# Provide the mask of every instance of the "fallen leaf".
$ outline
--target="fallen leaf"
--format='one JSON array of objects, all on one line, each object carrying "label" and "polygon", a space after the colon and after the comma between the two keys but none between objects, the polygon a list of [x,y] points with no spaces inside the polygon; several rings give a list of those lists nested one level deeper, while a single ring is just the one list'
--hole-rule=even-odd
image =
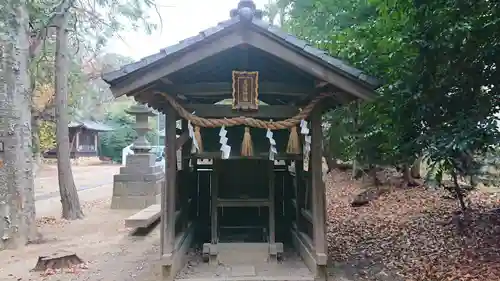
[{"label": "fallen leaf", "polygon": [[[400,275],[405,280],[425,281],[456,280],[473,281],[471,280],[494,281],[500,280],[500,218],[500,214],[491,210],[500,207],[499,196],[480,191],[473,191],[469,196],[473,207],[466,217],[457,213],[458,207],[456,201],[443,199],[444,192],[423,188],[391,188],[391,192],[381,196],[364,207],[353,208],[350,204],[354,197],[363,190],[363,183],[359,181],[352,181],[349,172],[333,171],[326,179],[326,190],[327,200],[329,253],[332,260],[339,263],[366,264],[376,264],[383,267],[382,272]],[[363,267],[358,271],[368,280],[377,280],[376,274],[367,274]]]}]

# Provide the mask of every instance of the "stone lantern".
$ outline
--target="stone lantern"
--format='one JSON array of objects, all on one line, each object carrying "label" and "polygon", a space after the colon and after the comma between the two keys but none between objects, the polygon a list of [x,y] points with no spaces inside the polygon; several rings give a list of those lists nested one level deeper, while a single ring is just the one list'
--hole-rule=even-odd
[{"label": "stone lantern", "polygon": [[136,104],[125,110],[126,113],[135,116],[136,121],[133,127],[138,135],[131,148],[135,154],[127,155],[125,166],[120,168],[120,173],[114,176],[113,194],[111,204],[111,209],[142,209],[154,204],[159,204],[161,196],[160,193],[162,184],[164,180],[164,171],[162,166],[156,164],[156,155],[150,152],[152,147],[146,138],[147,131],[150,131],[149,124],[149,118],[156,115],[153,110],[142,104]]},{"label": "stone lantern", "polygon": [[142,104],[136,104],[125,110],[125,112],[135,117],[136,122],[133,127],[136,132],[138,136],[134,142],[131,148],[135,153],[146,153],[151,150],[151,146],[149,142],[146,138],[146,134],[150,131],[149,124],[149,117],[152,117],[156,115],[151,108],[149,108]]}]

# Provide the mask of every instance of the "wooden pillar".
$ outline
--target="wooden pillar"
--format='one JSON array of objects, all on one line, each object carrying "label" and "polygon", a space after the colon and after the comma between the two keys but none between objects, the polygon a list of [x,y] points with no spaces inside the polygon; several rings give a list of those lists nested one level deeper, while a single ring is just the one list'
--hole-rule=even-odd
[{"label": "wooden pillar", "polygon": [[[192,184],[191,184],[193,180],[191,176],[189,164],[190,147],[191,141],[188,140],[182,145],[181,150],[181,165],[182,169],[181,174],[182,180],[178,182],[182,185],[178,185],[179,195],[181,196],[180,201],[181,202],[182,228],[185,229],[188,227],[189,221],[190,206],[189,202],[189,198],[191,195]],[[188,131],[188,121],[182,118],[181,125],[183,133]]]},{"label": "wooden pillar", "polygon": [[278,252],[275,239],[276,235],[275,204],[275,180],[274,165],[274,161],[268,161],[269,185],[269,211],[268,209],[269,217],[269,233],[270,257],[270,261],[276,261]]},{"label": "wooden pillar", "polygon": [[80,130],[78,130],[74,133],[76,134],[75,137],[75,143],[72,148],[72,150],[73,148],[75,152],[78,151],[79,144],[80,140],[79,141]]},{"label": "wooden pillar", "polygon": [[295,179],[294,177],[295,185],[295,218],[296,216],[295,225],[298,232],[303,231],[302,229],[301,214],[301,209],[303,206],[303,197],[302,199],[303,191],[303,175],[304,171],[303,164],[303,160],[296,160],[295,163]]},{"label": "wooden pillar", "polygon": [[218,252],[217,245],[219,239],[218,236],[218,198],[219,182],[218,177],[220,161],[213,158],[211,182],[211,243],[209,252],[210,258],[210,263],[217,264],[217,256]]},{"label": "wooden pillar", "polygon": [[[191,140],[189,140],[183,143],[181,150],[182,152],[182,170],[184,171],[188,171],[189,169],[189,158],[188,158],[191,152]],[[184,119],[182,119],[181,123],[182,129],[182,133],[188,132],[188,121]]]},{"label": "wooden pillar", "polygon": [[312,112],[310,117],[311,121],[312,132],[311,133],[312,137],[310,165],[310,171],[312,179],[312,204],[313,226],[313,240],[316,257],[316,261],[317,265],[322,266],[326,265],[327,259],[326,231],[325,208],[325,190],[324,183],[322,179],[322,144],[321,109],[320,107],[316,107]]},{"label": "wooden pillar", "polygon": [[165,181],[162,189],[161,214],[161,227],[162,255],[166,258],[171,257],[173,251],[173,247],[175,239],[175,214],[176,208],[175,204],[176,198],[176,186],[177,164],[175,144],[176,138],[176,111],[169,105],[167,105],[165,127],[165,146],[166,166]]}]

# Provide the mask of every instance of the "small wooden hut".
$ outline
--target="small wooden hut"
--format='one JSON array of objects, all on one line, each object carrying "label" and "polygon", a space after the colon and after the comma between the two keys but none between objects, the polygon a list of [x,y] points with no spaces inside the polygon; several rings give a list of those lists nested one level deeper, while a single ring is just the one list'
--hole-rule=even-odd
[{"label": "small wooden hut", "polygon": [[[104,124],[95,121],[89,120],[85,120],[81,121],[73,121],[68,124],[69,131],[70,149],[70,155],[72,159],[98,157],[99,138],[98,133],[101,132],[112,131],[112,128]],[[44,153],[44,158],[56,158],[56,149],[52,149]]]},{"label": "small wooden hut", "polygon": [[[326,276],[327,252],[324,184],[322,177],[322,140],[321,117],[325,110],[356,100],[368,100],[374,98],[374,91],[379,85],[375,79],[299,39],[262,20],[262,12],[249,0],[240,0],[237,7],[230,12],[232,18],[146,58],[103,76],[116,97],[127,95],[166,114],[166,181],[162,190],[161,239],[161,258],[165,277],[172,279],[183,267],[186,253],[194,244],[203,245],[204,258],[215,267],[221,259],[230,264],[241,258],[246,266],[252,266],[251,253],[257,249],[265,249],[268,263],[276,263],[288,249],[295,249],[309,269],[313,278],[325,280]],[[176,120],[182,120],[181,148],[183,161],[179,170],[176,164]],[[232,99],[232,105],[214,104],[228,98]]]}]

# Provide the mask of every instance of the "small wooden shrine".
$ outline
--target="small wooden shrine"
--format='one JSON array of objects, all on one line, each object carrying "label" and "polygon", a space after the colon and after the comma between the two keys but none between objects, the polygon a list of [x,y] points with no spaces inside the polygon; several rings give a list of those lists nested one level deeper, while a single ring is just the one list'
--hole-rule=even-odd
[{"label": "small wooden shrine", "polygon": [[[98,157],[99,137],[99,132],[103,132],[112,131],[112,128],[102,123],[90,120],[85,120],[81,121],[73,121],[68,124],[70,145],[70,154],[71,158],[75,158],[83,157],[87,158],[92,157]],[[45,158],[56,158],[56,148],[45,152],[44,155]]]},{"label": "small wooden shrine", "polygon": [[[161,259],[165,278],[172,279],[184,267],[186,252],[199,244],[207,266],[233,262],[250,257],[248,250],[265,249],[267,263],[276,263],[288,249],[295,249],[315,279],[326,279],[327,250],[324,183],[322,177],[322,138],[321,117],[326,110],[358,99],[367,100],[374,98],[374,91],[379,85],[375,79],[299,39],[278,29],[262,19],[262,13],[251,0],[240,0],[237,7],[230,12],[230,19],[148,57],[102,76],[116,97],[127,95],[166,114],[166,180],[162,190],[161,239]],[[176,122],[182,119],[182,133],[176,140]],[[182,164],[177,168],[176,152],[179,148],[182,152]],[[232,104],[222,105],[214,103],[224,99],[232,99]]]}]

